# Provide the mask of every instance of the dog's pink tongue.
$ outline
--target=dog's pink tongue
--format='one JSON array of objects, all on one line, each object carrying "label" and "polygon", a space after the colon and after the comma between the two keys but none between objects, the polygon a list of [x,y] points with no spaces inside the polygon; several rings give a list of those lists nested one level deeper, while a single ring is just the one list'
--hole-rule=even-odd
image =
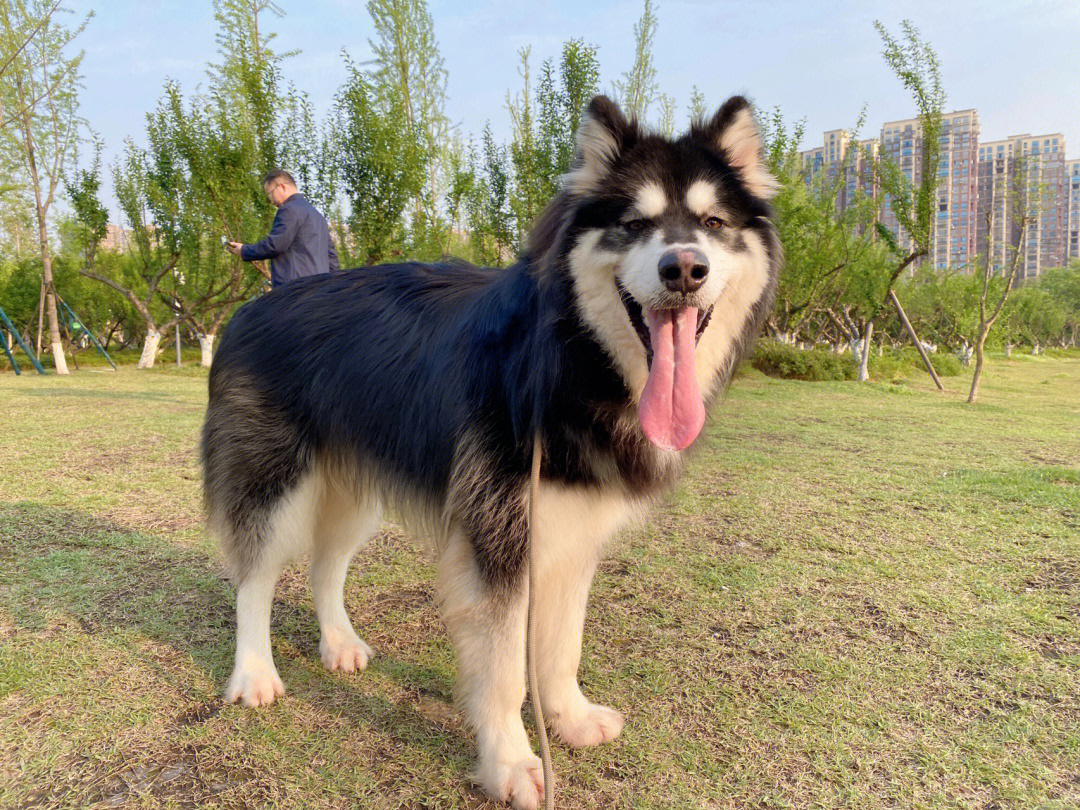
[{"label": "dog's pink tongue", "polygon": [[644,434],[655,445],[666,450],[681,450],[689,446],[696,438],[704,425],[705,409],[696,378],[694,353],[696,340],[697,309],[688,307],[680,310],[646,310],[653,352],[653,359],[649,375],[639,403],[639,418]]}]

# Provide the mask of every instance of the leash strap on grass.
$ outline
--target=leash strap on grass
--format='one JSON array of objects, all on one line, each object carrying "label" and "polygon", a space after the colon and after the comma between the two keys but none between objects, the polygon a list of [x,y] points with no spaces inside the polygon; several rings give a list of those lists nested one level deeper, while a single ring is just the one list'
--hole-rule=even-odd
[{"label": "leash strap on grass", "polygon": [[533,446],[529,508],[528,541],[529,588],[528,597],[527,638],[527,664],[529,687],[539,739],[544,781],[544,810],[554,810],[554,781],[548,737],[539,693],[535,657],[535,607],[536,581],[535,546],[536,506],[538,498],[541,460],[541,442],[539,432],[534,437]]}]

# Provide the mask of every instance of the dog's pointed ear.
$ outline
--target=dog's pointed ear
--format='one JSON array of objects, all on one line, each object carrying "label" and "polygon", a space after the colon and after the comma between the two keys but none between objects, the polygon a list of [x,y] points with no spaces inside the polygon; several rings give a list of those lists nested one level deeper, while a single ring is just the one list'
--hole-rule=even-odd
[{"label": "dog's pointed ear", "polygon": [[563,189],[573,196],[587,196],[598,190],[601,182],[616,160],[638,138],[638,127],[636,121],[628,120],[617,104],[605,96],[599,95],[593,98],[581,119],[577,130],[574,156],[570,170],[563,178]]},{"label": "dog's pointed ear", "polygon": [[707,140],[712,148],[718,150],[739,176],[744,186],[750,194],[763,199],[770,199],[778,189],[778,183],[764,165],[762,140],[749,103],[744,97],[736,96],[727,100],[707,123],[696,128]]}]

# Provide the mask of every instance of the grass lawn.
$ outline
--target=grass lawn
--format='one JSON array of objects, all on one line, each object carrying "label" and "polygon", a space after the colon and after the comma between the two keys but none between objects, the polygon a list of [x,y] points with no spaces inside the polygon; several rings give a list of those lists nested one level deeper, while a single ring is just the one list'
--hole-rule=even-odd
[{"label": "grass lawn", "polygon": [[[1080,360],[1018,357],[991,361],[977,407],[963,404],[970,375],[947,379],[945,396],[915,378],[902,385],[787,382],[745,372],[714,415],[705,444],[676,493],[649,524],[614,543],[593,588],[581,676],[590,697],[625,711],[627,726],[618,741],[586,752],[554,748],[561,808],[1075,808],[1080,806]],[[389,527],[353,565],[345,598],[358,630],[380,655],[362,675],[328,674],[319,663],[317,626],[303,567],[287,570],[274,605],[273,648],[288,694],[268,709],[253,711],[220,703],[233,651],[233,588],[220,577],[220,557],[201,529],[197,442],[205,401],[205,372],[166,366],[148,372],[84,370],[68,378],[0,375],[0,807],[494,808],[467,781],[473,746],[451,701],[455,659],[432,603],[432,564]]]}]

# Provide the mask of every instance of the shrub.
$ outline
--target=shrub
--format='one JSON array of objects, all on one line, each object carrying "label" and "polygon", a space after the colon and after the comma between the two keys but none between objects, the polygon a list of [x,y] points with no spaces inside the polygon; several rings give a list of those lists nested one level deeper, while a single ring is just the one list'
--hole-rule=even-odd
[{"label": "shrub", "polygon": [[768,376],[809,381],[854,380],[857,372],[850,356],[837,355],[826,349],[818,347],[808,350],[803,350],[791,345],[768,339],[763,339],[758,342],[751,358],[751,365]]},{"label": "shrub", "polygon": [[881,355],[876,354],[876,350],[872,350],[868,363],[868,371],[871,378],[878,381],[890,382],[909,375],[912,369],[906,359],[898,352],[890,350]]},{"label": "shrub", "polygon": [[1044,350],[1044,356],[1062,359],[1075,359],[1080,357],[1080,347],[1058,348],[1060,347],[1049,347]]},{"label": "shrub", "polygon": [[[930,355],[931,362],[939,376],[945,377],[956,376],[960,375],[962,368],[961,360],[955,354],[938,352]],[[916,359],[919,369],[923,368],[921,360],[916,353]]]},{"label": "shrub", "polygon": [[[870,376],[875,380],[890,381],[918,373],[925,373],[925,369],[917,350],[910,345],[898,350],[887,350],[881,357],[872,351],[869,363]],[[929,355],[931,362],[940,377],[959,376],[962,366],[960,360],[952,353],[940,351]]]}]

